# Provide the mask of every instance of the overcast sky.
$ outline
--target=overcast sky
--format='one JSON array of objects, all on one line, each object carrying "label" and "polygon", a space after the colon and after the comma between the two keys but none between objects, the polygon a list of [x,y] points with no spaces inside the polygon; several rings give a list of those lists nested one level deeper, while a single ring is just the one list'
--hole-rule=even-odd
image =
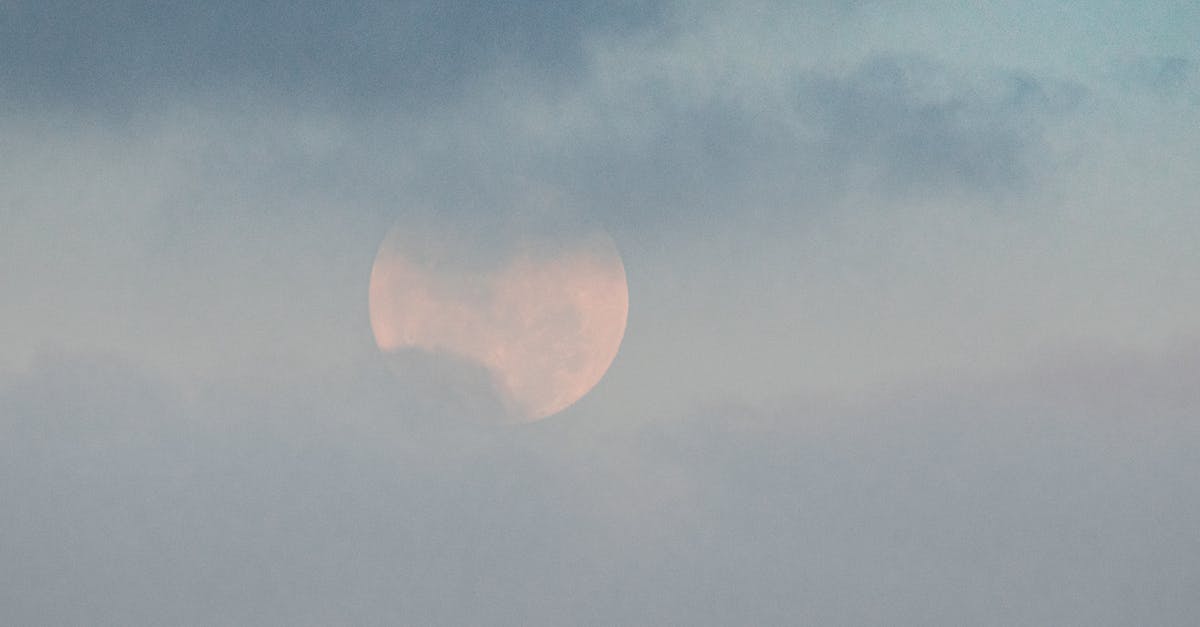
[{"label": "overcast sky", "polygon": [[[1196,625],[1200,610],[1200,3],[1185,1],[1010,2],[971,10],[953,2],[384,2],[80,2],[9,0],[0,5],[0,624],[22,625]],[[367,317],[367,284],[375,251],[393,224],[432,220],[450,230],[531,220],[594,221],[612,234],[627,270],[631,303],[625,343],[605,379],[577,405],[541,423],[501,428],[480,424],[489,403],[438,369],[395,374],[375,347]]]}]

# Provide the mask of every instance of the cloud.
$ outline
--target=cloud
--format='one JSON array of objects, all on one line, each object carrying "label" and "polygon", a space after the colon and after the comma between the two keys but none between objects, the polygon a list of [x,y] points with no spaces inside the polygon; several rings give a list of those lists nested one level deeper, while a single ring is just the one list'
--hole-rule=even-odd
[{"label": "cloud", "polygon": [[[1048,136],[1077,112],[1089,92],[1081,85],[1024,72],[990,69],[971,74],[916,55],[878,54],[846,70],[804,67],[771,82],[749,82],[742,90],[720,78],[666,64],[649,51],[635,68],[610,67],[609,85],[582,90],[561,115],[581,124],[561,132],[559,143],[549,145],[525,167],[620,228],[666,231],[730,228],[789,229],[835,212],[847,202],[866,202],[889,207],[951,201],[968,206],[993,206],[1040,193],[1064,163]],[[520,146],[523,140],[514,137],[504,144]],[[625,56],[599,63],[619,63]]]},{"label": "cloud", "polygon": [[871,185],[884,194],[955,195],[994,197],[1019,192],[1040,181],[1035,171],[1053,158],[1043,136],[1047,126],[1076,109],[1086,91],[1079,85],[1045,80],[1026,74],[1001,72],[982,80],[968,81],[935,64],[897,57],[882,57],[866,62],[846,77],[811,75],[800,78],[799,99],[800,122],[817,136],[826,175],[845,178],[845,185]]},{"label": "cloud", "polygon": [[1180,56],[1147,56],[1123,64],[1118,73],[1125,83],[1145,89],[1162,98],[1173,98],[1183,95],[1196,95],[1195,91],[1200,84],[1200,71],[1195,60]]},{"label": "cloud", "polygon": [[[0,622],[18,624],[1191,624],[1197,608],[1196,356],[1179,338],[1195,337],[1194,115],[1179,96],[1195,77],[1185,19],[1171,38],[1111,21],[1148,55],[1138,71],[1166,95],[1158,110],[1073,66],[1110,52],[1042,36],[1077,16],[1033,21],[1017,7],[982,22],[975,11],[947,16],[931,41],[928,6],[796,5],[453,4],[430,7],[368,0],[333,6],[301,4],[7,2],[0,11],[0,283],[0,485]],[[367,275],[378,243],[395,220],[419,218],[492,236],[517,223],[560,236],[581,215],[608,225],[625,257],[631,288],[630,328],[620,355],[598,390],[558,419],[509,430],[487,424],[494,405],[477,371],[448,360],[410,355],[397,377],[376,353],[366,316]],[[1146,352],[1082,353],[1048,365],[1031,357],[1070,341]]]},{"label": "cloud", "polygon": [[1061,623],[1185,625],[1192,615],[1200,499],[1194,488],[1196,432],[1195,351],[1182,350],[1167,358],[1079,355],[1017,380],[941,384],[847,404],[800,398],[750,404],[726,403],[669,417],[591,415],[502,430],[397,420],[397,411],[421,411],[428,422],[447,417],[454,407],[413,404],[411,391],[383,395],[382,364],[271,390],[229,383],[189,399],[109,357],[59,356],[0,385],[3,442],[0,614],[9,622],[40,625],[86,618],[90,624],[235,623],[260,625],[395,622],[434,624],[614,624],[679,619],[695,624],[826,622],[865,624]]},{"label": "cloud", "polygon": [[530,69],[550,85],[576,80],[587,69],[583,45],[589,34],[633,31],[660,23],[667,11],[662,3],[611,3],[584,1],[503,5],[470,1],[437,4],[360,0],[332,5],[318,2],[208,3],[126,1],[102,5],[22,1],[6,3],[0,25],[0,72],[9,102],[117,111],[180,91],[205,93],[230,87],[258,90],[310,105],[369,108],[395,105],[425,106],[459,96],[473,79],[509,64]]}]

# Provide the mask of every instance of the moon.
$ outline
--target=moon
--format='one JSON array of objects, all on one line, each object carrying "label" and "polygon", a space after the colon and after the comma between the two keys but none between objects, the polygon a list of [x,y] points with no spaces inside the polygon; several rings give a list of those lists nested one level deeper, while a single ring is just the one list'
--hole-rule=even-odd
[{"label": "moon", "polygon": [[615,359],[625,332],[629,303],[625,267],[612,239],[600,228],[564,237],[522,235],[496,245],[494,236],[480,231],[460,233],[395,226],[381,244],[373,264],[369,285],[369,319],[377,346],[386,354],[415,349],[466,360],[487,369],[494,390],[512,420],[529,423],[556,414],[577,402],[599,382]]}]

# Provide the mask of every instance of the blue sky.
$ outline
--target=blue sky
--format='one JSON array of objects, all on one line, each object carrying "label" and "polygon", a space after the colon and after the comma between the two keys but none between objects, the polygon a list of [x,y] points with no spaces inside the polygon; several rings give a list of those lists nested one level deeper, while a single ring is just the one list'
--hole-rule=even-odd
[{"label": "blue sky", "polygon": [[[1194,624],[1196,615],[1200,374],[1200,199],[1193,184],[1200,160],[1200,7],[1186,2],[1013,3],[980,9],[935,2],[392,3],[125,3],[8,2],[0,6],[0,328],[0,622],[19,624]],[[434,375],[393,375],[374,346],[366,314],[367,281],[377,246],[393,223],[434,220],[456,229],[539,219],[549,232],[578,218],[603,224],[621,250],[630,282],[630,319],[621,354],[595,391],[559,417],[522,428],[493,429],[471,421],[487,404]]]}]

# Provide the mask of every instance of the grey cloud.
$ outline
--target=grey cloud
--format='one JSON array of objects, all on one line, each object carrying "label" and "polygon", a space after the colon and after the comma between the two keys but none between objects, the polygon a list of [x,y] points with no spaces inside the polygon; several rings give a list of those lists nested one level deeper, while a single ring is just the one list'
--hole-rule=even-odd
[{"label": "grey cloud", "polygon": [[1037,181],[1035,170],[1048,157],[1043,135],[1047,125],[1076,108],[1084,94],[1081,86],[1040,79],[1028,74],[1000,73],[985,80],[965,81],[946,69],[910,60],[883,57],[867,63],[848,76],[838,78],[816,75],[801,78],[799,104],[802,121],[814,129],[828,163],[827,173],[835,177],[867,168],[867,182],[891,193],[952,194],[999,196],[1021,190]]},{"label": "grey cloud", "polygon": [[[0,3],[0,176],[0,346],[0,410],[0,624],[44,624],[804,624],[1191,625],[1197,613],[1200,509],[1195,346],[1161,356],[1089,355],[1034,369],[1025,350],[1074,338],[1161,347],[1192,331],[1194,243],[1185,117],[1161,129],[1178,143],[1071,117],[1091,102],[1087,88],[1038,73],[948,67],[918,55],[824,57],[829,41],[794,50],[767,36],[717,73],[687,47],[729,43],[700,27],[675,42],[669,5],[486,3],[107,3],[106,7],[53,0]],[[610,226],[627,257],[633,299],[627,344],[600,389],[562,417],[518,428],[497,428],[480,372],[448,360],[407,355],[395,376],[373,345],[364,307],[372,253],[394,218],[415,213],[494,234],[510,222],[578,210]],[[1007,381],[939,381],[851,402],[808,397],[771,400],[808,384],[836,396],[944,370],[1027,371]],[[1174,95],[1196,80],[1192,61],[1155,56],[1141,69],[1155,89]],[[1106,167],[1056,170],[1062,128],[1093,137]],[[968,212],[1016,198],[1023,220]],[[757,53],[787,56],[786,71],[757,73]],[[1053,185],[1073,186],[1063,204],[1025,198]],[[48,341],[67,349],[26,366],[26,356]],[[829,39],[860,31],[852,11]],[[627,66],[602,66],[609,46]],[[696,408],[701,398],[749,398]],[[829,228],[803,228],[813,216],[828,217]]]},{"label": "grey cloud", "polygon": [[437,3],[361,0],[332,4],[320,2],[147,2],[136,0],[111,3],[40,2],[20,0],[6,3],[0,11],[0,74],[9,101],[125,111],[133,104],[184,93],[235,88],[259,90],[315,105],[393,106],[382,99],[416,106],[456,97],[473,78],[509,63],[527,67],[550,86],[577,78],[586,68],[583,41],[591,33],[632,31],[660,24],[666,13],[665,4],[620,2],[499,3],[467,1]]},{"label": "grey cloud", "polygon": [[[899,197],[996,202],[1036,188],[1057,164],[1044,135],[1078,106],[1086,93],[1081,87],[1028,74],[996,72],[975,79],[938,64],[900,56],[881,56],[845,73],[814,70],[796,75],[782,85],[763,85],[757,97],[704,83],[705,99],[677,86],[681,78],[654,64],[656,43],[644,43],[646,53],[637,78],[611,94],[582,79],[555,93],[517,79],[516,94],[494,85],[474,90],[464,104],[396,115],[392,109],[307,111],[303,99],[202,99],[199,107],[138,105],[148,109],[128,128],[114,124],[110,160],[122,164],[122,154],[153,147],[157,163],[177,163],[175,187],[158,203],[156,225],[170,249],[181,225],[239,220],[250,203],[260,214],[302,219],[317,206],[382,223],[407,211],[427,211],[447,219],[474,222],[507,219],[543,190],[620,233],[669,233],[683,229],[710,231],[719,224],[776,229],[837,208],[848,196],[865,193],[892,204]],[[551,10],[549,17],[511,15],[501,18],[560,35],[569,49],[545,55],[589,63],[581,44],[586,29],[631,20],[587,6]],[[266,21],[282,29],[268,11],[247,17],[219,6],[187,29],[226,28]],[[323,65],[312,70],[313,80],[350,81],[366,74]],[[441,17],[448,24],[493,28],[491,18]],[[104,16],[56,26],[60,28],[109,28]],[[530,115],[551,121],[558,131],[539,133],[527,124]],[[108,32],[62,39],[113,43],[121,38]],[[54,65],[37,60],[4,66],[12,73]],[[167,9],[144,9],[164,13],[151,22],[183,28]],[[272,37],[247,34],[241,46],[269,46]],[[276,90],[271,69],[250,90]],[[384,56],[374,60],[402,73],[409,64]],[[498,69],[491,61],[480,60],[473,77]],[[466,42],[492,42],[487,36],[456,33]],[[273,49],[236,54],[270,60]],[[337,9],[331,18],[356,19],[353,9]],[[337,54],[313,57],[312,63],[339,63]],[[305,19],[320,20],[323,12],[294,10]],[[115,90],[118,98],[141,88],[127,85]],[[763,92],[787,104],[782,109],[763,99]],[[567,25],[555,29],[537,20],[561,20]],[[82,86],[87,94],[104,94],[102,86]],[[580,18],[598,10],[610,20]],[[87,54],[102,60],[114,55],[101,51]],[[413,89],[420,98],[438,90]],[[201,33],[203,43],[220,38]],[[75,52],[55,52],[72,60]]]},{"label": "grey cloud", "polygon": [[[699,100],[685,90],[677,93],[670,80],[646,81],[628,93],[629,102],[595,104],[608,123],[573,139],[570,147],[551,152],[555,162],[542,164],[546,178],[572,190],[615,223],[688,225],[749,224],[778,228],[799,217],[833,212],[848,196],[867,196],[894,206],[897,201],[943,199],[992,204],[1038,190],[1058,164],[1046,135],[1078,109],[1088,95],[1082,85],[1016,72],[992,70],[975,77],[921,58],[878,56],[843,74],[816,69],[798,74],[788,84],[764,87],[790,105],[782,109],[763,99],[717,89]],[[631,108],[638,114],[617,113]]]},{"label": "grey cloud", "polygon": [[1195,351],[1162,360],[1107,361],[1092,355],[1066,366],[1047,367],[1031,380],[913,390],[880,404],[851,409],[814,402],[788,404],[769,410],[726,404],[667,427],[647,444],[646,457],[686,469],[696,510],[683,517],[672,552],[687,562],[682,570],[713,574],[694,600],[710,622],[885,624],[1120,624],[1144,622],[1185,625],[1197,609],[1184,592],[1200,575],[1192,563],[1200,547],[1187,530],[1200,518],[1200,495],[1187,479],[1196,471],[1194,409],[1200,401],[1193,382],[1197,364]]},{"label": "grey cloud", "polygon": [[113,369],[101,358],[60,357],[3,384],[0,569],[0,617],[17,624],[395,624],[636,624],[674,622],[697,624],[1131,624],[1187,625],[1194,614],[1200,495],[1196,490],[1195,351],[1160,359],[1083,357],[1016,382],[942,385],[851,405],[799,400],[770,405],[727,404],[677,417],[586,416],[513,429],[416,428],[395,417],[399,409],[446,417],[447,407],[413,405],[407,394],[386,392],[381,363],[269,390],[225,384],[189,401],[154,384],[132,367]]},{"label": "grey cloud", "polygon": [[1125,82],[1150,91],[1159,97],[1172,98],[1187,94],[1196,95],[1196,89],[1200,87],[1200,68],[1194,59],[1178,56],[1156,56],[1154,57],[1143,57],[1121,65],[1117,73]]},{"label": "grey cloud", "polygon": [[[200,169],[190,175],[218,179],[243,198],[263,193],[266,186],[306,198],[317,197],[378,213],[387,205],[422,203],[469,217],[510,210],[491,206],[520,203],[528,186],[551,187],[607,224],[636,231],[653,224],[685,225],[755,213],[773,225],[782,217],[833,207],[849,192],[994,200],[1037,186],[1039,170],[1054,166],[1043,134],[1083,100],[1083,88],[1037,76],[995,71],[978,79],[915,56],[881,55],[843,74],[814,68],[777,85],[760,85],[757,95],[722,87],[716,77],[680,77],[678,68],[659,67],[656,55],[672,38],[637,40],[636,77],[609,94],[591,80],[588,38],[619,38],[635,30],[675,33],[669,7],[582,2],[512,7],[488,3],[427,6],[366,1],[332,7],[290,3],[258,5],[133,3],[104,9],[57,3],[11,3],[0,42],[0,68],[10,99],[66,103],[73,117],[93,106],[122,110],[136,136],[156,125],[176,123],[201,139],[181,156]],[[172,200],[203,219],[215,210],[193,196],[200,183],[184,186]],[[524,119],[538,115],[562,131],[539,135]],[[502,72],[508,63],[522,70],[499,85],[475,81]],[[396,105],[437,104],[398,114]],[[764,93],[788,104],[782,109],[761,98]],[[684,84],[699,80],[702,99]],[[179,102],[198,102],[191,113]]]}]

